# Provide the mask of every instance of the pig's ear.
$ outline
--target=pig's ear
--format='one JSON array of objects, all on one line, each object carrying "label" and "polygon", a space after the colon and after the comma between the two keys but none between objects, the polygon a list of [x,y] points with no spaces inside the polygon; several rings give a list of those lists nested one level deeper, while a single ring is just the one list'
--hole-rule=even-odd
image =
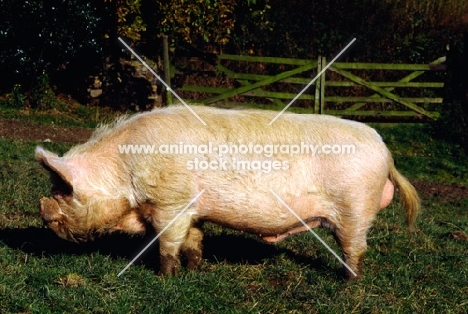
[{"label": "pig's ear", "polygon": [[50,173],[50,177],[53,184],[53,193],[60,195],[71,195],[73,188],[72,184],[73,180],[73,170],[71,166],[56,154],[46,150],[39,146],[35,149],[35,159]]}]

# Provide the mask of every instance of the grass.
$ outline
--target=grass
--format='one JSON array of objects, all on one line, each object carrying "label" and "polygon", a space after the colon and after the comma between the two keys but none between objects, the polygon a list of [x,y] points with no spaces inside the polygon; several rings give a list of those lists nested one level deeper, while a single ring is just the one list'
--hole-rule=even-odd
[{"label": "grass", "polygon": [[[274,245],[265,244],[255,237],[212,225],[205,225],[204,260],[199,271],[184,270],[177,277],[162,277],[156,275],[159,264],[156,244],[121,276],[116,276],[138,252],[154,237],[154,233],[134,238],[119,234],[105,236],[89,243],[76,244],[63,241],[42,225],[38,212],[38,197],[48,194],[50,187],[47,176],[33,159],[34,143],[0,139],[0,312],[5,313],[292,313],[465,313],[468,303],[468,239],[468,199],[449,199],[436,197],[424,200],[418,234],[408,234],[405,228],[403,214],[397,201],[380,213],[374,226],[370,231],[362,281],[346,282],[340,270],[340,263],[308,233],[297,235]],[[468,160],[453,144],[434,139],[425,126],[417,125],[378,127],[381,134],[394,154],[399,169],[411,179],[468,185]],[[61,153],[70,148],[67,144],[40,143],[51,150]],[[338,248],[328,231],[319,229],[318,234],[337,251]]]}]

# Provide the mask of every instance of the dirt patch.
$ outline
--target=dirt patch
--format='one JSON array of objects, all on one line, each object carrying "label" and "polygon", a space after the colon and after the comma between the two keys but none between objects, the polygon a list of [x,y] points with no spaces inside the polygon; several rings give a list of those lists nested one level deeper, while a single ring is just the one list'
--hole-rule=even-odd
[{"label": "dirt patch", "polygon": [[445,201],[449,202],[455,200],[464,199],[468,199],[468,187],[463,185],[455,184],[446,184],[442,183],[430,182],[412,181],[412,183],[415,187],[419,194],[422,199],[439,198]]},{"label": "dirt patch", "polygon": [[50,125],[46,126],[23,121],[12,120],[0,118],[0,138],[13,139],[28,141],[37,141],[42,142],[48,140],[53,142],[76,143],[85,142],[90,136],[93,130],[85,128],[79,128],[73,127],[67,128]]}]

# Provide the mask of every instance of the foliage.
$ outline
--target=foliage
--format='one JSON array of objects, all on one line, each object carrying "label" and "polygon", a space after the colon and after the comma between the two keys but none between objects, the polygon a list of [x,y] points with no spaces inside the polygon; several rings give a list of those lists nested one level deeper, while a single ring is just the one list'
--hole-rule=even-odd
[{"label": "foliage", "polygon": [[[141,0],[116,0],[115,2],[116,6],[115,13],[117,17],[117,34],[128,38],[134,41],[137,41],[141,39],[141,32],[146,31],[146,24],[143,20],[141,16]],[[104,2],[108,2],[110,3],[114,0],[104,0]]]},{"label": "foliage", "polygon": [[273,31],[277,21],[270,19],[271,15],[270,13],[271,7],[268,0],[256,1],[253,3],[242,3],[237,6],[234,14],[236,22],[234,31],[232,35],[233,39],[230,43],[231,50],[238,51],[238,53],[244,53],[261,55],[263,42],[274,36]]},{"label": "foliage", "polygon": [[41,110],[56,109],[60,106],[60,102],[57,99],[55,94],[50,85],[49,77],[44,70],[40,76],[38,76],[37,81],[30,92],[29,92],[26,97],[23,93],[22,86],[19,84],[15,84],[11,93],[7,95],[6,100],[2,104],[9,108],[24,109],[28,109],[32,108]]},{"label": "foliage", "polygon": [[161,22],[161,31],[165,33],[175,40],[178,39],[197,46],[206,44],[217,45],[224,45],[229,41],[235,22],[233,16],[233,12],[236,5],[236,0],[164,0],[157,2],[164,18]]},{"label": "foliage", "polygon": [[37,108],[41,110],[44,110],[56,108],[59,104],[56,99],[54,92],[50,86],[49,77],[44,70],[43,73],[39,76],[37,80],[37,85],[33,89],[31,93],[31,104],[33,108]]},{"label": "foliage", "polygon": [[98,53],[102,50],[101,36],[106,30],[106,25],[103,24],[105,12],[88,1],[81,0],[63,1],[46,1],[32,0],[30,1],[4,1],[0,2],[0,55],[0,68],[3,74],[0,79],[3,86],[8,85],[8,82],[20,83],[25,86],[29,85],[28,79],[33,78],[44,69],[48,72],[55,72],[68,66],[69,62],[85,51],[90,50]]},{"label": "foliage", "polygon": [[468,20],[466,14],[468,11],[468,3],[464,0],[447,0],[443,1],[437,0],[426,0],[422,1],[406,0],[373,0],[374,3],[381,4],[383,3],[389,5],[393,11],[398,11],[402,14],[398,15],[403,18],[403,14],[406,14],[406,19],[413,21],[414,30],[422,24],[429,24],[435,26],[455,29],[459,30],[463,29],[468,30]]},{"label": "foliage", "polygon": [[[464,13],[468,8],[468,2],[461,0],[451,0],[454,4],[441,10],[443,16],[435,10],[447,2],[427,0],[423,1],[408,1],[415,5],[408,5],[402,1],[380,1],[368,0],[364,1],[328,0],[313,1],[293,0],[289,1],[278,0],[258,1],[254,8],[264,14],[258,24],[253,22],[254,14],[238,6],[232,44],[232,53],[251,53],[256,55],[303,58],[314,58],[319,55],[333,56],[353,38],[358,40],[346,54],[345,58],[362,62],[428,62],[445,53],[445,45],[459,39],[461,33],[468,30],[468,22]],[[266,3],[269,7],[267,11],[262,10],[261,3]],[[430,11],[424,11],[425,7],[431,7]]]},{"label": "foliage", "polygon": [[3,104],[4,105],[11,108],[22,109],[23,109],[26,102],[24,95],[23,97],[22,89],[20,84],[15,84],[13,88],[11,93],[7,95],[7,97]]}]

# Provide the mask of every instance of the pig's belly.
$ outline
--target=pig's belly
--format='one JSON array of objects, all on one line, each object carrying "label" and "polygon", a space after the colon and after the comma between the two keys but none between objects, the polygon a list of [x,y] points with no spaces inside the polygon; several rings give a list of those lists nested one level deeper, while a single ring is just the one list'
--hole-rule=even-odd
[{"label": "pig's belly", "polygon": [[267,242],[274,243],[280,241],[289,236],[306,231],[310,228],[314,228],[320,226],[325,226],[327,225],[326,221],[324,224],[324,219],[322,218],[311,218],[311,219],[304,221],[300,222],[300,225],[296,226],[292,226],[282,233],[273,235],[260,235],[260,236],[263,240]]},{"label": "pig's belly", "polygon": [[[303,196],[289,200],[285,197],[284,201],[289,207],[285,206],[269,196],[262,200],[255,199],[254,194],[249,198],[242,199],[240,198],[227,202],[219,198],[217,202],[213,202],[208,199],[201,199],[199,205],[202,220],[209,221],[225,227],[258,235],[266,242],[277,242],[291,235],[306,231],[310,228],[322,226],[333,228],[332,217],[334,216],[332,212],[327,212],[323,209],[323,205],[313,196]],[[294,215],[290,210],[293,210],[299,218]]]}]

